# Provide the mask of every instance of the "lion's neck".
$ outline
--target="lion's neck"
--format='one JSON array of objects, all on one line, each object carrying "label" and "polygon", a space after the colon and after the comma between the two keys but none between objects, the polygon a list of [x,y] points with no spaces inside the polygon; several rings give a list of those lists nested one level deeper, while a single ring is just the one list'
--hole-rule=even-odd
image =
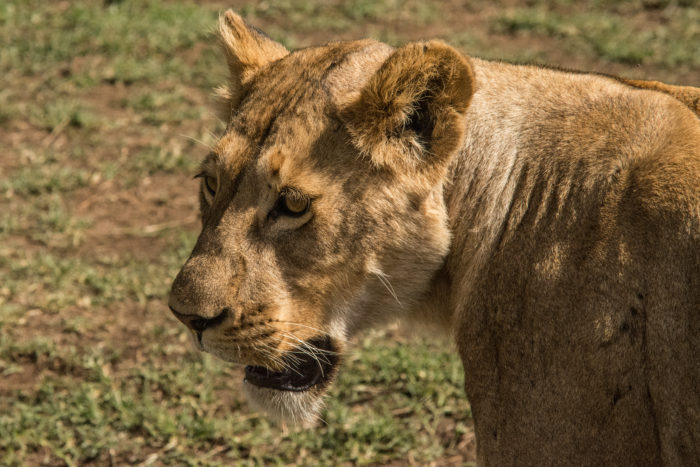
[{"label": "lion's neck", "polygon": [[[452,246],[446,262],[447,275],[460,284],[451,284],[450,288],[459,287],[461,297],[465,297],[476,276],[491,255],[504,228],[519,176],[518,151],[518,137],[522,123],[522,116],[515,107],[502,105],[503,95],[483,91],[489,87],[483,85],[474,96],[468,112],[468,125],[463,145],[451,167],[450,180],[445,189],[445,200],[453,234]],[[476,63],[477,83],[493,80]]]},{"label": "lion's neck", "polygon": [[[606,114],[610,102],[626,99],[629,92],[626,87],[612,80],[590,75],[564,73],[552,70],[482,61],[474,59],[477,89],[467,114],[467,125],[464,142],[451,168],[451,178],[445,189],[445,198],[453,239],[445,265],[449,291],[459,290],[459,300],[466,300],[479,273],[497,248],[506,244],[521,229],[540,229],[549,222],[567,215],[563,210],[566,200],[577,191],[596,189],[627,163],[625,158],[633,157],[626,148],[619,147],[626,136],[597,131],[595,125],[582,125],[592,108],[596,113],[596,121],[612,117]],[[449,310],[460,309],[464,304],[450,303]]]}]

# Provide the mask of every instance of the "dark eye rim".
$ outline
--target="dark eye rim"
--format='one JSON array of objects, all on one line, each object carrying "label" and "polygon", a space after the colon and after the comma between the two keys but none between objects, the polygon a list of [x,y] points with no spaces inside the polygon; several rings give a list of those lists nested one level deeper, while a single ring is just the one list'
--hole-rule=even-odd
[{"label": "dark eye rim", "polygon": [[209,181],[210,179],[214,179],[216,178],[212,176],[205,172],[201,172],[192,177],[196,179],[199,178],[203,179],[203,185],[209,194],[213,197],[214,197],[216,193],[216,189],[211,187]]},{"label": "dark eye rim", "polygon": [[215,196],[216,192],[216,189],[211,187],[209,181],[214,178],[212,177],[206,176],[208,177],[204,177],[204,183],[205,187],[210,194],[211,196]]}]

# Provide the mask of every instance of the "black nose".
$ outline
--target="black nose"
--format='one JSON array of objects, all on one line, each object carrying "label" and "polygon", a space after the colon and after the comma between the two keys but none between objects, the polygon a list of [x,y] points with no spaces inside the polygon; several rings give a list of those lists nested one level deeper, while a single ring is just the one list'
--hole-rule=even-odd
[{"label": "black nose", "polygon": [[169,307],[175,317],[191,329],[197,332],[202,332],[206,329],[217,325],[225,319],[229,312],[229,308],[224,308],[217,316],[210,318],[206,318],[199,315],[189,314],[184,314],[177,312],[173,307]]}]

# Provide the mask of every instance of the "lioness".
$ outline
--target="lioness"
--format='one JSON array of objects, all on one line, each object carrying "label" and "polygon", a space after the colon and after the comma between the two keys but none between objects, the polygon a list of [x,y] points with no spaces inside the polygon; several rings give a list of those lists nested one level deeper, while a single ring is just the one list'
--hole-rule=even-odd
[{"label": "lioness", "polygon": [[347,339],[362,329],[396,317],[438,324],[455,339],[464,365],[466,392],[472,406],[480,465],[688,465],[700,463],[700,120],[695,114],[700,90],[468,58],[440,41],[412,43],[398,49],[372,40],[342,42],[290,52],[228,11],[219,22],[231,78],[222,92],[228,129],[200,167],[202,231],[191,255],[173,283],[169,306],[191,330],[196,347],[226,360],[246,364],[244,387],[251,401],[277,418],[298,421],[313,419],[340,363]]}]

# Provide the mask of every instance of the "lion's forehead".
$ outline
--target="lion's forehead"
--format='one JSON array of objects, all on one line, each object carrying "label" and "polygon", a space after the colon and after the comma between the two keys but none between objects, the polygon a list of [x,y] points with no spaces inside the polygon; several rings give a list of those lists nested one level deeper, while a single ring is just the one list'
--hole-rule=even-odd
[{"label": "lion's forehead", "polygon": [[[309,114],[302,113],[298,115],[278,117],[263,144],[257,144],[244,135],[234,131],[227,135],[217,144],[216,148],[219,174],[229,179],[236,179],[240,182],[246,180],[245,186],[250,189],[265,191],[266,186],[275,186],[279,188],[286,186],[298,188],[310,195],[317,195],[326,190],[339,179],[346,178],[352,170],[350,166],[353,160],[349,155],[343,137],[336,124],[323,125],[320,117],[314,121]],[[339,164],[343,166],[343,171],[334,166]]]},{"label": "lion's forehead", "polygon": [[327,101],[322,90],[316,82],[300,81],[291,86],[289,82],[276,84],[278,80],[284,80],[289,78],[270,76],[270,82],[264,80],[248,92],[230,123],[229,130],[246,136],[257,146],[264,146],[270,137],[278,136],[281,128],[309,127],[313,122],[313,118],[321,116],[328,111]]},{"label": "lion's forehead", "polygon": [[373,69],[379,66],[382,60],[391,50],[388,46],[369,40],[356,41],[332,43],[324,46],[298,50],[260,70],[245,86],[243,98],[230,123],[230,127],[249,137],[259,145],[274,131],[277,122],[293,115],[306,116],[310,124],[320,115],[335,115],[339,106],[358,91]]},{"label": "lion's forehead", "polygon": [[225,134],[214,148],[225,176],[233,180],[242,180],[241,174],[246,173],[244,186],[264,188],[267,184],[293,186],[313,195],[341,190],[358,177],[363,178],[368,168],[358,157],[357,151],[348,143],[350,139],[338,113],[339,108],[359,90],[363,82],[358,75],[369,76],[368,70],[379,65],[382,59],[391,49],[383,44],[367,40],[332,44],[325,46],[299,50],[261,70],[246,86],[244,97],[232,118]]}]

